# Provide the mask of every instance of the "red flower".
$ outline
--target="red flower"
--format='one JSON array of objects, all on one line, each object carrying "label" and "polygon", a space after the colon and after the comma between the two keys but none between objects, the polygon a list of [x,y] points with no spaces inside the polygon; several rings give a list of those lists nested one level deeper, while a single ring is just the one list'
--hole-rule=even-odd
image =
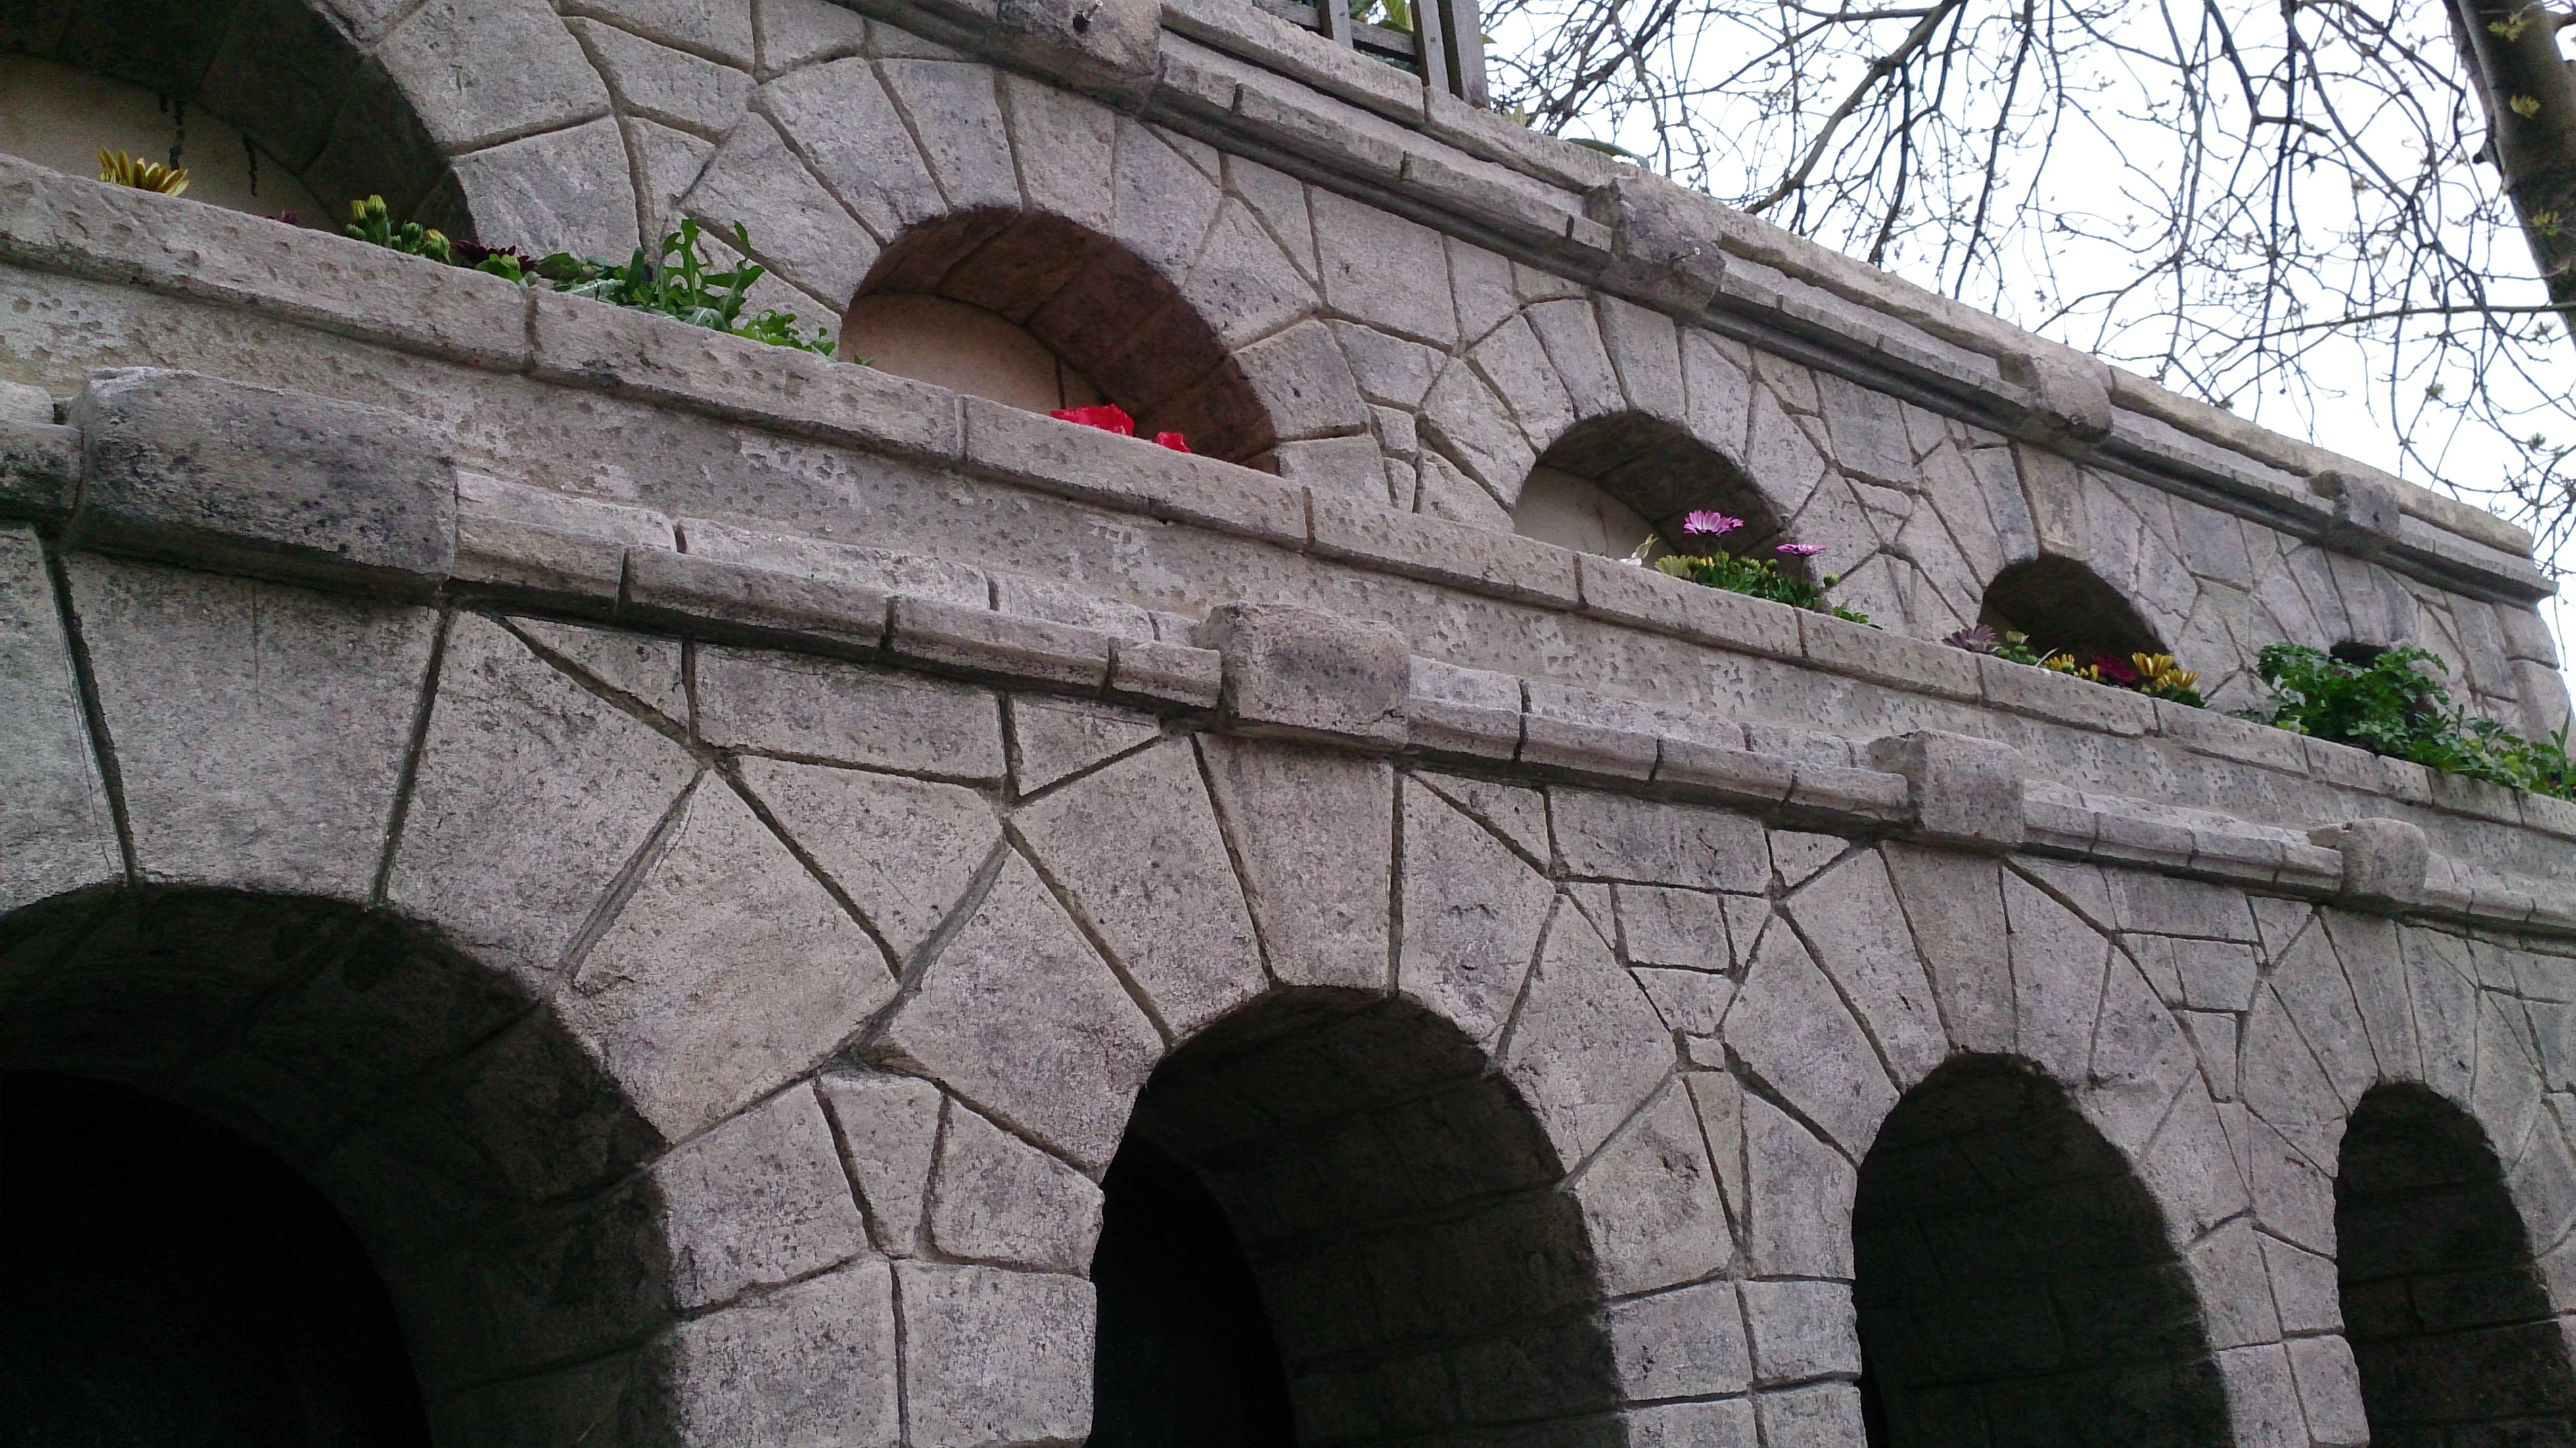
[{"label": "red flower", "polygon": [[2092,661],[2093,666],[2109,681],[2124,687],[2135,687],[2140,680],[2140,675],[2128,662],[2107,654],[2096,654]]},{"label": "red flower", "polygon": [[1115,404],[1099,404],[1051,411],[1049,415],[1053,418],[1104,430],[1123,436],[1134,436],[1134,423],[1131,416]]},{"label": "red flower", "polygon": [[1160,431],[1155,434],[1154,441],[1159,446],[1182,453],[1191,452],[1182,433],[1175,431]]}]

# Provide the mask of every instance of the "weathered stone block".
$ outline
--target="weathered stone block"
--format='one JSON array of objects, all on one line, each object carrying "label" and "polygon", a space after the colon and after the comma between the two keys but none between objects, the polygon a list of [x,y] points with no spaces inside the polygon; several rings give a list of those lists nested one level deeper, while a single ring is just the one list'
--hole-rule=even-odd
[{"label": "weathered stone block", "polygon": [[836,1130],[845,1167],[862,1200],[871,1234],[880,1250],[894,1256],[921,1255],[926,1249],[926,1207],[943,1102],[939,1088],[919,1078],[834,1071],[817,1078],[816,1087]]},{"label": "weathered stone block", "polygon": [[320,581],[404,595],[424,594],[444,580],[453,562],[456,473],[443,445],[422,423],[385,409],[165,369],[137,368],[94,372],[67,415],[83,434],[83,486],[67,534],[80,545],[182,560],[214,569]]},{"label": "weathered stone block", "polygon": [[1271,973],[1285,983],[1383,989],[1390,985],[1390,912],[1394,817],[1394,772],[1388,764],[1327,750],[1239,741],[1205,734],[1198,742],[1220,815],[1243,874]]},{"label": "weathered stone block", "polygon": [[1929,730],[1874,741],[1870,759],[1876,767],[1906,776],[1917,832],[1926,839],[1993,850],[2009,850],[2023,844],[2026,828],[2023,810],[2024,768],[2020,752],[2010,746]]},{"label": "weathered stone block", "polygon": [[[420,107],[420,118],[436,143],[450,151],[469,149],[500,136],[541,130],[606,112],[609,92],[562,21],[540,0],[500,0],[496,3],[434,0],[416,11],[377,47],[376,57],[412,95],[440,97],[440,104]],[[508,55],[509,65],[484,64],[485,56]]]},{"label": "weathered stone block", "polygon": [[1404,993],[1424,1003],[1479,1043],[1489,1042],[1501,1031],[1517,999],[1554,899],[1554,887],[1489,829],[1415,781],[1404,788],[1402,912],[1399,981]]},{"label": "weathered stone block", "polygon": [[706,647],[698,653],[697,681],[702,733],[713,744],[984,783],[998,783],[1006,773],[998,697],[990,691],[802,656]]},{"label": "weathered stone block", "polygon": [[2082,450],[2109,437],[2113,420],[2109,386],[2109,368],[2097,358],[2032,339],[2032,349],[1997,358],[2005,380],[2025,390],[2028,410],[2014,432],[2029,441]]},{"label": "weathered stone block", "polygon": [[1688,1093],[1678,1080],[1668,1080],[1654,1101],[1608,1143],[1575,1184],[1606,1293],[1627,1294],[1705,1278],[1723,1267],[1734,1249],[1720,1194]]},{"label": "weathered stone block", "polygon": [[1771,872],[1766,842],[1756,820],[1723,810],[1661,803],[1590,791],[1559,789],[1550,791],[1556,850],[1567,871],[1574,876],[1750,893],[1767,888]]},{"label": "weathered stone block", "polygon": [[2343,861],[2342,895],[2356,903],[2388,905],[2411,904],[2423,900],[2430,856],[2429,842],[2421,828],[2409,822],[2388,818],[2370,818],[2312,830],[2310,840],[2339,852]]},{"label": "weathered stone block", "polygon": [[944,1256],[1074,1274],[1087,1272],[1100,1228],[1102,1200],[1100,1188],[1068,1164],[1004,1132],[972,1110],[952,1103],[947,1112],[928,1217],[930,1240]]},{"label": "weathered stone block", "polygon": [[684,1310],[727,1301],[750,1289],[784,1283],[864,1252],[868,1246],[863,1219],[851,1195],[825,1116],[811,1088],[801,1084],[675,1150],[652,1170],[662,1198],[674,1299]]},{"label": "weathered stone block", "polygon": [[677,1403],[679,1441],[691,1445],[831,1443],[849,1448],[890,1448],[899,1441],[896,1329],[891,1268],[884,1262],[862,1261],[722,1311],[687,1321],[675,1330],[666,1350]]},{"label": "weathered stone block", "polygon": [[1606,1310],[1608,1332],[1623,1391],[1631,1399],[1699,1397],[1742,1391],[1751,1383],[1751,1363],[1744,1326],[1732,1282],[1709,1282],[1618,1303]]},{"label": "weathered stone block", "polygon": [[1860,1346],[1850,1284],[1831,1281],[1747,1281],[1741,1287],[1752,1343],[1756,1381],[1789,1381],[1841,1374],[1857,1375],[1861,1368]]},{"label": "weathered stone block", "polygon": [[1403,707],[1410,680],[1410,649],[1405,637],[1390,627],[1286,604],[1229,603],[1212,611],[1199,637],[1223,659],[1224,710],[1237,724],[1254,731],[1395,746],[1406,739]]},{"label": "weathered stone block", "polygon": [[1841,1448],[1866,1441],[1858,1384],[1842,1380],[1755,1394],[1753,1400],[1762,1431],[1761,1440],[1766,1448]]},{"label": "weathered stone block", "polygon": [[907,1262],[896,1266],[904,1323],[904,1365],[910,1438],[923,1443],[990,1444],[1080,1441],[1088,1432],[1095,1306],[1091,1285],[1081,1277]]},{"label": "weathered stone block", "polygon": [[38,538],[23,528],[0,528],[0,719],[7,719],[8,745],[0,750],[0,912],[116,876],[122,869],[111,805],[95,760],[51,580]]},{"label": "weathered stone block", "polygon": [[2310,487],[2333,502],[2333,516],[2321,541],[2329,547],[2361,557],[2371,557],[2385,551],[2399,536],[2403,515],[2395,481],[2370,472],[2354,470],[2329,470],[2310,475]]},{"label": "weathered stone block", "polygon": [[77,428],[53,424],[49,407],[43,420],[0,419],[0,515],[53,519],[70,507],[81,473],[81,433]]}]

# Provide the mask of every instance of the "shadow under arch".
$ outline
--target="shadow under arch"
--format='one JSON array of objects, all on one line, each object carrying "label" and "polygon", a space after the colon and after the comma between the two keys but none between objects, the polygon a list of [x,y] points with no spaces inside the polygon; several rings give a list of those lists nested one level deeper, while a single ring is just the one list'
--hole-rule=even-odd
[{"label": "shadow under arch", "polygon": [[2131,654],[2169,652],[2136,607],[2084,564],[2058,556],[2046,556],[2005,567],[1985,588],[1979,622],[1999,632],[2010,630],[2028,634],[2031,648],[2042,656],[2065,650],[2086,663],[2101,654],[2126,662]]},{"label": "shadow under arch", "polygon": [[[1732,460],[1670,421],[1631,411],[1582,421],[1555,440],[1536,461],[1513,510],[1515,532],[1602,556],[1624,556],[1651,538],[1669,552],[1696,553],[1719,547],[1738,554],[1761,553],[1779,540],[1782,522],[1755,484]],[[1685,533],[1685,515],[1694,510],[1715,510],[1743,520],[1744,527],[1715,538]]]},{"label": "shadow under arch", "polygon": [[260,154],[249,164],[274,166],[296,176],[331,213],[301,220],[336,228],[352,200],[381,193],[394,215],[470,235],[470,221],[441,154],[390,74],[343,33],[316,0],[26,0],[0,7],[0,52],[29,56],[125,82],[239,128]]},{"label": "shadow under arch", "polygon": [[2368,1091],[2349,1121],[2341,1149],[2335,1194],[2339,1290],[2346,1334],[2359,1371],[2363,1404],[2373,1443],[2392,1448],[2468,1443],[2576,1443],[2576,1381],[2561,1328],[2534,1263],[2528,1236],[2488,1137],[2472,1115],[2425,1086],[2391,1084]]},{"label": "shadow under arch", "polygon": [[1122,244],[1083,225],[1049,213],[986,209],[959,213],[920,225],[894,240],[882,253],[854,296],[843,334],[851,351],[904,370],[899,359],[877,359],[864,330],[872,297],[925,296],[986,314],[1024,333],[1034,344],[1136,419],[1139,435],[1177,430],[1196,453],[1266,468],[1277,435],[1269,412],[1214,330],[1168,279]]},{"label": "shadow under arch", "polygon": [[2222,1382],[2202,1328],[2195,1292],[2152,1200],[2124,1160],[2051,1080],[2017,1060],[1969,1056],[1947,1063],[1905,1094],[1885,1122],[1861,1166],[1854,1208],[1855,1298],[1862,1349],[1864,1410],[1872,1448],[2092,1448],[2222,1448],[2232,1442]]},{"label": "shadow under arch", "polygon": [[1625,1442],[1615,1411],[1619,1401],[1585,1226],[1544,1133],[1480,1051],[1450,1024],[1411,1004],[1348,991],[1303,991],[1272,997],[1202,1033],[1167,1059],[1145,1087],[1107,1181],[1103,1232],[1092,1269],[1100,1306],[1092,1448],[1272,1448],[1292,1442],[1365,1444],[1544,1425],[1548,1442],[1605,1448]]},{"label": "shadow under arch", "polygon": [[660,1201],[638,1170],[664,1146],[545,1006],[408,921],[331,900],[211,890],[126,888],[83,891],[26,907],[0,921],[0,1067],[108,1081],[215,1121],[273,1154],[319,1191],[360,1241],[397,1312],[434,1441],[443,1445],[658,1442],[672,1416],[651,1341],[670,1318]]}]

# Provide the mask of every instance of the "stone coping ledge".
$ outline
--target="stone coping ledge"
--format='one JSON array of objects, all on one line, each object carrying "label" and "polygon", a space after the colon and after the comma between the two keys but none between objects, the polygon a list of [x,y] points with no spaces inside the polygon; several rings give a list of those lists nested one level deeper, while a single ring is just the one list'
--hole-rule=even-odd
[{"label": "stone coping ledge", "polygon": [[[988,416],[986,441],[972,440],[958,396],[933,386],[407,257],[337,236],[80,178],[0,156],[0,260],[259,312],[359,340],[498,372],[522,373],[843,445],[971,465],[1062,489],[1087,488],[1104,503],[1265,538],[1308,529],[1283,517],[1307,509],[1277,478],[1200,459],[1218,472],[1167,474],[1162,489],[1129,489],[1005,453],[1006,420]],[[2308,476],[2161,424],[2144,425],[2107,419],[2100,458],[2122,472],[2247,515],[2283,531],[2354,552],[2333,505],[2313,484],[2329,462],[2366,476],[2370,471],[2248,425],[2236,442],[2271,439],[2278,462],[2310,466]],[[2499,519],[2386,479],[2406,511],[2397,536],[2364,540],[2389,565],[2469,596],[2526,603],[2555,591],[2527,557],[2528,539]],[[1355,528],[1385,540],[1380,554],[1461,586],[1516,586],[1517,567],[1464,569],[1432,558],[1456,552],[1505,557],[1524,539],[1461,528],[1403,513],[1370,523],[1353,503],[1334,507],[1333,549]],[[2046,389],[1993,381],[2019,398],[2011,408],[2030,415]],[[1892,356],[1890,337],[1852,337],[1864,352]],[[2071,352],[2053,363],[2108,372]]]}]

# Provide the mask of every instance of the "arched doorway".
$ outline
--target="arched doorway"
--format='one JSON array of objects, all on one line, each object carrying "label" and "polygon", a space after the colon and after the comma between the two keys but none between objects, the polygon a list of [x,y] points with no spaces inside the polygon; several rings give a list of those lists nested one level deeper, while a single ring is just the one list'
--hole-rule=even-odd
[{"label": "arched doorway", "polygon": [[2202,1330],[2195,1294],[2152,1201],[2116,1150],[2083,1118],[2057,1085],[2019,1062],[1972,1057],[1945,1065],[1908,1093],[1886,1120],[1860,1170],[1854,1214],[1855,1296],[1864,1365],[1864,1403],[1872,1448],[2220,1448],[2232,1442],[2222,1384]]},{"label": "arched doorway", "polygon": [[392,1305],[357,1239],[316,1191],[253,1142],[190,1113],[108,1083],[47,1072],[0,1072],[0,1283],[0,1412],[21,1442],[148,1448],[217,1442],[319,1448],[428,1448],[428,1424]]},{"label": "arched doorway", "polygon": [[1043,212],[978,210],[926,223],[889,244],[865,279],[843,322],[843,356],[864,356],[878,368],[1036,411],[1109,402],[1133,415],[1140,435],[1180,431],[1196,453],[1262,466],[1277,439],[1269,414],[1215,332],[1169,281],[1126,247],[1078,223]]},{"label": "arched doorway", "polygon": [[[150,1112],[204,1145],[218,1179],[170,1189],[174,1205],[194,1186],[237,1185],[301,1216],[316,1234],[305,1267],[328,1268],[320,1284],[228,1282],[220,1272],[160,1284],[177,1319],[219,1311],[205,1293],[268,1291],[265,1326],[238,1325],[242,1352],[264,1341],[281,1353],[334,1333],[348,1349],[375,1333],[361,1377],[388,1375],[381,1325],[368,1329],[363,1276],[379,1280],[399,1325],[432,1441],[445,1445],[578,1440],[589,1448],[655,1440],[670,1431],[669,1393],[652,1345],[672,1316],[660,1197],[640,1172],[665,1146],[551,1013],[514,984],[403,919],[329,900],[215,890],[126,888],[55,897],[0,919],[0,1070],[49,1073],[64,1094],[120,1087],[165,1106],[122,1096],[127,1124]],[[87,1371],[145,1374],[133,1402],[193,1400],[216,1414],[254,1414],[281,1381],[310,1381],[289,1363],[234,1380],[235,1399],[208,1403],[187,1376],[207,1359],[173,1349],[146,1366],[89,1359]],[[161,1434],[77,1440],[147,1448],[209,1442],[373,1444],[366,1439]],[[78,1189],[11,1161],[9,1190],[69,1199]],[[72,1287],[116,1291],[122,1268],[72,1263]]]},{"label": "arched doorway", "polygon": [[2422,1085],[2385,1085],[2367,1093],[2346,1128],[2336,1183],[2336,1229],[2341,1304],[2373,1442],[2390,1448],[2477,1443],[2549,1444],[2576,1441],[2576,1387],[2563,1334],[2533,1263],[2528,1235],[2485,1133],[2467,1113]]},{"label": "arched doorway", "polygon": [[1103,1240],[1092,1270],[1100,1302],[1093,1443],[1108,1448],[1387,1442],[1545,1425],[1551,1443],[1618,1444],[1617,1397],[1583,1222],[1544,1134],[1477,1048],[1453,1027],[1412,1005],[1341,992],[1270,999],[1176,1051],[1148,1083],[1107,1181]]}]

